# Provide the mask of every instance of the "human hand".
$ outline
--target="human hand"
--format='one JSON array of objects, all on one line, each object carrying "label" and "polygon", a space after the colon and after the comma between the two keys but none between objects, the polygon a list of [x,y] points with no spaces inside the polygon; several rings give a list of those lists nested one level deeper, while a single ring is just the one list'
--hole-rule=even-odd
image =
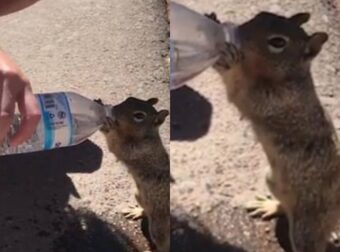
[{"label": "human hand", "polygon": [[1,0],[0,3],[0,16],[6,15],[19,11],[28,7],[39,1],[40,0]]},{"label": "human hand", "polygon": [[19,145],[32,136],[40,120],[40,110],[36,99],[32,91],[30,83],[17,66],[5,53],[0,51],[0,142],[3,141],[8,132],[13,119],[16,104],[17,104],[22,119],[20,128],[11,139],[11,145],[14,146]]}]

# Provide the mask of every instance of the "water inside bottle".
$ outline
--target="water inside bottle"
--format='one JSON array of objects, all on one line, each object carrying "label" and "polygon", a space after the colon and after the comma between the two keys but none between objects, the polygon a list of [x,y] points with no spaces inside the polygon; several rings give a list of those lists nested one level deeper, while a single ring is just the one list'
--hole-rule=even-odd
[{"label": "water inside bottle", "polygon": [[[4,155],[24,153],[45,150],[78,144],[84,141],[101,127],[105,121],[105,117],[113,117],[111,105],[105,105],[103,106],[85,97],[74,93],[69,92],[67,93],[43,94],[37,95],[42,113],[42,117],[33,136],[22,144],[16,147],[10,147],[10,139],[18,130],[21,123],[21,119],[19,115],[15,115],[9,132],[0,147],[0,155]],[[51,138],[49,143],[51,143],[47,149],[46,144],[46,140],[49,136]],[[59,117],[57,121],[50,119]],[[50,120],[47,125],[46,124],[46,118]],[[45,110],[46,104],[49,110]],[[54,102],[50,100],[54,98]]]},{"label": "water inside bottle", "polygon": [[170,5],[170,56],[171,60],[170,69],[170,88],[175,89],[181,87],[187,81],[193,78],[212,65],[217,62],[221,55],[225,50],[225,43],[228,42],[232,43],[236,41],[236,25],[229,23],[219,24],[205,16],[190,9],[180,4],[172,2]]}]

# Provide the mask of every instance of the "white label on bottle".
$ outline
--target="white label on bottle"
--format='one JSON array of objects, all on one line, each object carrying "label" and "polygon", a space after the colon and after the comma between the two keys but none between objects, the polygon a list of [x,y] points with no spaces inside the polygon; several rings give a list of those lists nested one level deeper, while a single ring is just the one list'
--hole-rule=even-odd
[{"label": "white label on bottle", "polygon": [[73,134],[73,128],[72,115],[70,110],[69,103],[67,97],[65,93],[51,93],[47,94],[39,94],[38,97],[40,104],[44,129],[44,148],[45,150],[68,146],[72,144]]}]

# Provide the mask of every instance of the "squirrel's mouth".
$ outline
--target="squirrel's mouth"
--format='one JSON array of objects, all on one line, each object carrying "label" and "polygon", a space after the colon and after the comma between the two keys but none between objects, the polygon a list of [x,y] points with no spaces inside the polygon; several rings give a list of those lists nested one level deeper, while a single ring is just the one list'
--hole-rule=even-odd
[{"label": "squirrel's mouth", "polygon": [[115,106],[112,106],[111,110],[110,111],[110,116],[114,127],[119,127],[120,125],[119,121],[116,115],[117,115],[116,111],[115,110]]},{"label": "squirrel's mouth", "polygon": [[115,119],[113,120],[114,126],[119,127],[120,125],[118,120]]}]

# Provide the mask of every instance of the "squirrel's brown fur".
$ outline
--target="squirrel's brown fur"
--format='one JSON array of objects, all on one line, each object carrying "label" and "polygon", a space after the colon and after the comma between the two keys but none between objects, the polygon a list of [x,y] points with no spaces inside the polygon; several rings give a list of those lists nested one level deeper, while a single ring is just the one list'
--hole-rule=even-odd
[{"label": "squirrel's brown fur", "polygon": [[[340,214],[340,158],[336,133],[332,123],[326,114],[317,95],[310,70],[311,61],[317,56],[328,37],[326,33],[320,32],[308,35],[301,26],[310,19],[309,13],[300,13],[288,18],[270,13],[262,12],[249,21],[239,26],[237,31],[240,42],[238,52],[240,56],[226,66],[216,65],[216,68],[221,75],[226,85],[229,101],[235,105],[243,116],[249,119],[256,135],[261,144],[270,164],[271,169],[267,176],[267,183],[270,190],[278,202],[271,204],[262,199],[253,208],[256,212],[265,215],[270,211],[272,215],[281,209],[289,220],[291,244],[294,252],[325,252],[327,241],[336,224]],[[266,208],[275,206],[275,211]]]},{"label": "squirrel's brown fur", "polygon": [[113,107],[113,119],[108,118],[108,121],[101,130],[105,135],[109,149],[116,157],[126,165],[136,184],[137,190],[136,199],[139,205],[143,208],[144,214],[148,219],[150,236],[156,247],[158,252],[169,252],[170,246],[170,176],[169,157],[163,145],[158,131],[159,127],[170,113],[166,110],[156,111],[153,105],[157,103],[158,99],[154,98],[144,101],[136,98],[130,97],[120,104]]}]

